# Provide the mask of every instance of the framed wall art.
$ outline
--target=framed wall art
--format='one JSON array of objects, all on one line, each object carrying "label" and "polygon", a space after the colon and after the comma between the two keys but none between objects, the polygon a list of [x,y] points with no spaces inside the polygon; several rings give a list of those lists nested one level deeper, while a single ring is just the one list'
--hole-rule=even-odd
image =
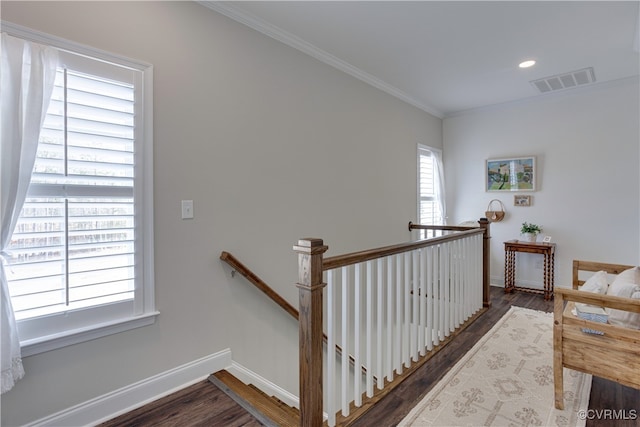
[{"label": "framed wall art", "polygon": [[531,196],[529,195],[515,195],[514,198],[514,206],[518,206],[527,207],[531,206]]},{"label": "framed wall art", "polygon": [[485,179],[486,187],[486,191],[535,191],[536,174],[537,176],[535,156],[526,157],[495,159],[490,159],[486,160],[486,174]]}]

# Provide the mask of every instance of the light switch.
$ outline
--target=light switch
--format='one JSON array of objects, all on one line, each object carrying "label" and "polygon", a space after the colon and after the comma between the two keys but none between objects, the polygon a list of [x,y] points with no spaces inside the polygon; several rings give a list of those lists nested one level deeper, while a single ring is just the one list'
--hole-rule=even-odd
[{"label": "light switch", "polygon": [[181,204],[182,210],[182,219],[193,219],[194,217],[194,213],[193,200],[182,200]]}]

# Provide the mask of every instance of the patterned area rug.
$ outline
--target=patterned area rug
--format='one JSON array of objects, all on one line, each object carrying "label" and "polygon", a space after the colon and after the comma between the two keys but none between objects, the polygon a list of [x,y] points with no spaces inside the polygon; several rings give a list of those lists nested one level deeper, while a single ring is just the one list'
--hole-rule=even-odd
[{"label": "patterned area rug", "polygon": [[553,314],[517,307],[512,307],[494,326],[445,376],[400,423],[399,426],[569,426],[584,425],[581,415],[587,410],[592,376],[564,368],[564,387],[565,409],[561,411],[555,409],[554,404],[552,329]]}]

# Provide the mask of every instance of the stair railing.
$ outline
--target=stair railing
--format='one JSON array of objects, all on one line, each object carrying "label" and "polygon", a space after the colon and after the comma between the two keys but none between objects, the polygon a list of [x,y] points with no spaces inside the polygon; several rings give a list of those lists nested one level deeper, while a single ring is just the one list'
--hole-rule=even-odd
[{"label": "stair railing", "polygon": [[[301,426],[319,426],[323,424],[323,412],[327,413],[329,426],[349,424],[359,417],[431,356],[489,306],[489,269],[488,258],[489,221],[481,219],[479,228],[456,229],[454,233],[418,241],[326,258],[324,254],[328,248],[321,239],[311,238],[300,239],[294,249],[298,253],[300,392]],[[323,373],[323,322],[326,317],[327,348],[339,344],[344,350],[340,360],[328,353],[326,363],[327,370]],[[346,355],[353,354],[356,366],[364,365],[368,368],[365,374],[351,370]],[[428,226],[412,225],[413,228],[428,229]],[[327,298],[323,302],[323,290],[327,287]]]},{"label": "stair railing", "polygon": [[298,310],[264,282],[264,281],[229,252],[223,251],[220,256],[220,259],[225,262],[233,268],[233,270],[239,273],[260,290],[268,297],[293,317],[297,320],[299,315]]},{"label": "stair railing", "polygon": [[[299,318],[298,310],[272,288],[262,279],[233,255],[226,251],[222,251],[219,258],[233,268],[232,275],[236,272],[244,277],[257,288],[265,294],[269,298],[289,314],[297,321]],[[337,355],[342,356],[342,349],[339,345],[335,345],[335,350]],[[346,354],[352,367],[356,360],[352,355]],[[327,343],[327,336],[323,332],[323,341]],[[366,367],[361,365],[362,372],[366,374]]]}]

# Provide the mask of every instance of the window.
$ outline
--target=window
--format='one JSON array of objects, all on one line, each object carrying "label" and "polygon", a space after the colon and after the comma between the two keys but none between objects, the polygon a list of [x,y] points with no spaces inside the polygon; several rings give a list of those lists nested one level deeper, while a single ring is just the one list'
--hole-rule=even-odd
[{"label": "window", "polygon": [[419,223],[426,225],[440,225],[444,224],[444,196],[442,175],[443,175],[440,151],[420,144],[418,147],[418,199],[419,211],[418,213]]},{"label": "window", "polygon": [[143,325],[153,323],[155,315],[153,288],[153,238],[151,153],[151,67],[82,47],[78,53],[69,42],[27,34],[27,38],[61,48],[60,61],[51,100],[39,139],[37,155],[26,200],[11,240],[6,274],[24,356]]}]

